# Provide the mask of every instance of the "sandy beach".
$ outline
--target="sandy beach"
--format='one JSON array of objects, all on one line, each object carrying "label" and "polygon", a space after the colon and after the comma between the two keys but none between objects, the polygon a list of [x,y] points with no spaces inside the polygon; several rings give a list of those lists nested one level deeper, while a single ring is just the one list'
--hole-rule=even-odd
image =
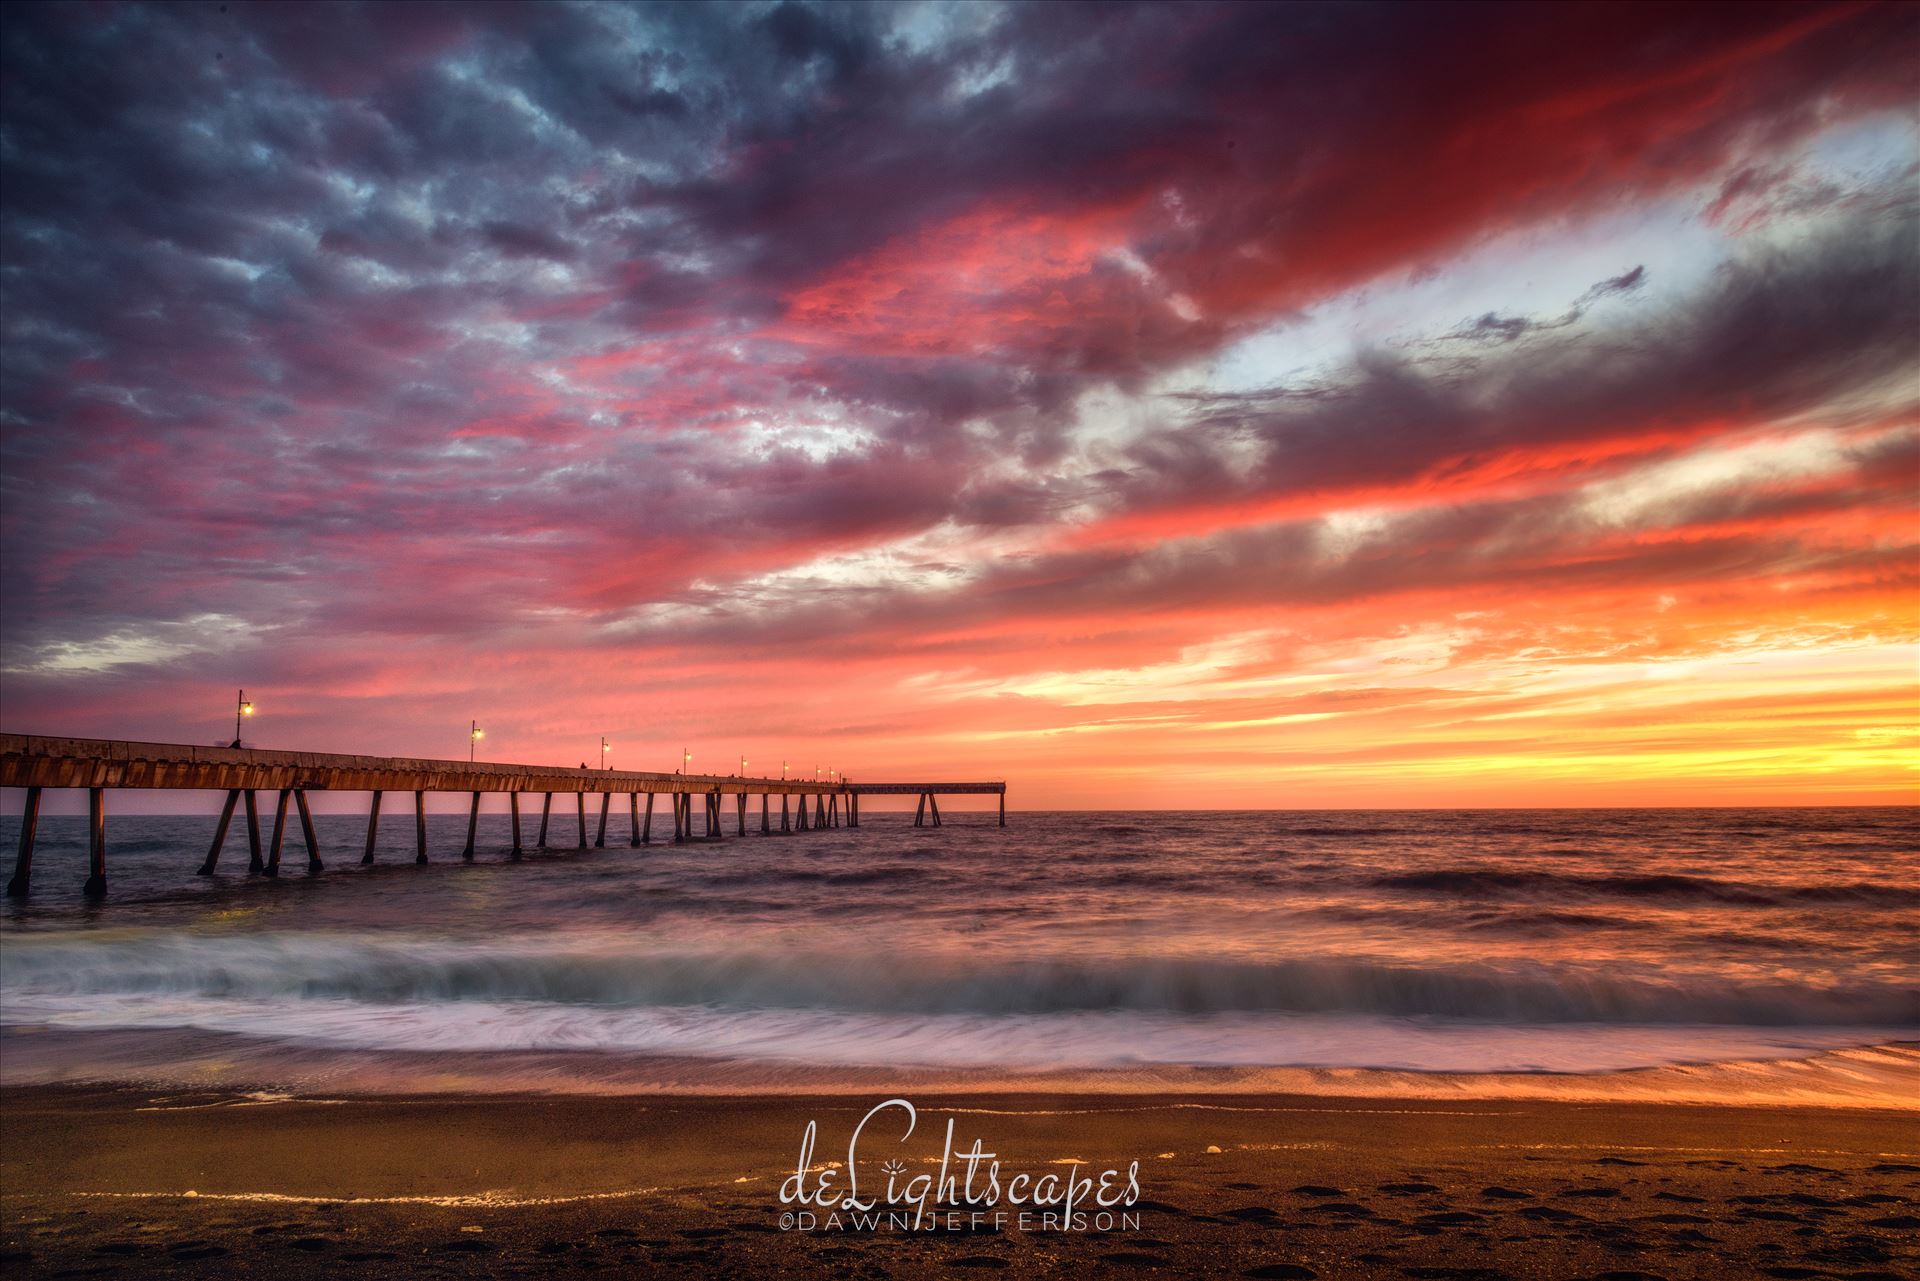
[{"label": "sandy beach", "polygon": [[1270,1278],[1735,1277],[1914,1277],[1920,1258],[1920,1130],[1913,1112],[1508,1101],[1433,1102],[1282,1096],[929,1096],[916,1099],[924,1138],[953,1118],[962,1145],[979,1135],[1010,1169],[1139,1167],[1138,1224],[1065,1232],[991,1223],[880,1231],[783,1228],[782,1182],[794,1172],[806,1122],[818,1122],[821,1155],[837,1150],[872,1102],[848,1097],[419,1097],[303,1099],[34,1086],[9,1090],[0,1173],[6,1261],[13,1276],[169,1273],[174,1276],[541,1275],[556,1269],[668,1275],[944,1276],[980,1270],[1028,1277],[1152,1273]]}]

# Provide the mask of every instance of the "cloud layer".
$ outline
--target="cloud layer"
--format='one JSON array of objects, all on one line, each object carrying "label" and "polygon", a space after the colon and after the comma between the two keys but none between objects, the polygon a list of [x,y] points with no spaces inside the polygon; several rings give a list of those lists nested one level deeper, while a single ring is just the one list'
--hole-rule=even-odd
[{"label": "cloud layer", "polygon": [[17,5],[0,38],[4,645],[8,729],[210,740],[233,685],[261,692],[263,739],[288,745],[454,755],[474,715],[506,758],[562,759],[607,731],[638,766],[672,766],[684,741],[709,758],[1018,777],[1030,803],[1423,804],[1897,798],[1911,783],[1919,321],[1914,77],[1920,18],[1910,6],[990,5],[229,5]]}]

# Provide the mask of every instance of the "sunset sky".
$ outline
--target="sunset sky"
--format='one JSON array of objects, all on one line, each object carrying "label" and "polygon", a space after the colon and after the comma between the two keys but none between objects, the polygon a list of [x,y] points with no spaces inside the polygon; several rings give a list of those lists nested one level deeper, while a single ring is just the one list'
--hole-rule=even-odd
[{"label": "sunset sky", "polygon": [[483,759],[577,764],[609,737],[620,768],[823,766],[860,778],[1008,778],[1013,809],[1912,802],[1920,733],[1920,5],[1174,5],[263,6],[10,5],[1,82],[4,730],[212,743],[230,736],[236,686],[261,707],[248,738],[264,746],[465,758],[470,718],[484,726]]}]

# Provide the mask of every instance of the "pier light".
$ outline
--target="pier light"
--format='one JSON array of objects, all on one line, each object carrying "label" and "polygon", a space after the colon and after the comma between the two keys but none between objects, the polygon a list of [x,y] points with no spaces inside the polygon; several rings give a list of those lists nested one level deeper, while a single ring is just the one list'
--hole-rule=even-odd
[{"label": "pier light", "polygon": [[244,689],[239,689],[237,693],[236,712],[236,729],[233,746],[237,748],[241,745],[241,734],[242,718],[254,714],[254,705],[244,697]]},{"label": "pier light", "polygon": [[611,749],[611,745],[603,735],[600,741],[602,754],[603,768],[610,768],[609,754]]},{"label": "pier light", "polygon": [[781,766],[781,777],[783,781],[786,780],[789,767],[788,762],[783,760]]},{"label": "pier light", "polygon": [[477,720],[470,723],[470,764],[474,761],[477,741],[484,736],[484,732],[477,724]]},{"label": "pier light", "polygon": [[743,778],[747,773],[748,759],[743,755],[740,759],[740,774]]},{"label": "pier light", "polygon": [[691,756],[690,750],[683,748],[683,755],[682,766],[680,772],[684,773],[690,764]]}]

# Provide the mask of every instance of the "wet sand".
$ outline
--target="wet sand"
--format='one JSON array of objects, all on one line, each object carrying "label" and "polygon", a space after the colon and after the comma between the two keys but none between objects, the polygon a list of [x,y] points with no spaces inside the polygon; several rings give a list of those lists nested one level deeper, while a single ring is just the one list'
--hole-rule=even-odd
[{"label": "wet sand", "polygon": [[1057,1172],[1073,1159],[1096,1171],[1139,1160],[1138,1226],[1061,1233],[986,1222],[971,1230],[783,1231],[780,1185],[795,1169],[807,1120],[821,1128],[816,1160],[832,1159],[869,1106],[884,1097],[529,1096],[291,1099],[39,1086],[8,1088],[0,1115],[0,1234],[9,1275],[348,1276],[539,1276],[562,1270],[630,1275],[871,1277],[1209,1275],[1263,1278],[1916,1277],[1920,1272],[1920,1122],[1914,1111],[1531,1101],[1407,1101],[1271,1096],[914,1095],[921,1121],[911,1144],[880,1141],[922,1166],[936,1159],[948,1116],[964,1149],[977,1135],[1009,1171]]}]

